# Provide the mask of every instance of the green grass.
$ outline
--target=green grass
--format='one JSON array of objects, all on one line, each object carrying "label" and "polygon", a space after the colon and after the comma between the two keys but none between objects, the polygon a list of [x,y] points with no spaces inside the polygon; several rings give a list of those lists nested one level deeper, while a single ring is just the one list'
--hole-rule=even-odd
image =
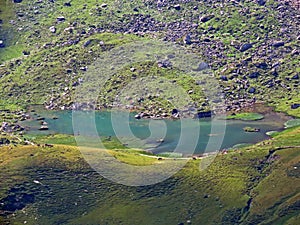
[{"label": "green grass", "polygon": [[20,57],[24,48],[24,46],[20,45],[15,45],[4,48],[1,48],[0,51],[0,63],[6,61],[16,58]]},{"label": "green grass", "polygon": [[[299,146],[300,134],[299,128],[295,127],[278,134],[274,138],[255,145],[229,151],[226,155],[218,155],[211,165],[204,171],[199,171],[199,164],[201,160],[192,160],[180,171],[161,183],[147,187],[128,187],[112,183],[91,171],[76,146],[56,145],[52,147],[23,146],[13,147],[2,147],[0,153],[0,166],[1,170],[0,179],[6,182],[1,182],[0,200],[7,195],[10,188],[19,186],[24,187],[28,186],[38,198],[43,200],[27,206],[26,210],[29,214],[25,218],[24,214],[17,211],[11,222],[29,221],[29,224],[34,223],[34,211],[37,207],[40,211],[39,222],[43,224],[54,224],[61,220],[66,224],[80,224],[84,221],[89,224],[119,224],[156,224],[161,223],[165,224],[185,222],[189,220],[196,224],[217,224],[226,223],[231,224],[237,217],[241,216],[240,224],[246,224],[250,221],[256,224],[263,221],[273,224],[279,224],[283,221],[293,223],[297,215],[292,207],[299,197],[300,184],[293,167],[300,163],[300,149],[292,146]],[[158,160],[154,158],[142,156],[140,151],[134,150],[112,150],[111,152],[118,160],[132,165],[143,166],[159,163],[172,163],[173,160]],[[37,191],[40,186],[36,186],[31,180],[39,180],[45,185],[51,186],[52,194],[49,198]],[[269,151],[279,147],[283,148],[275,153],[276,159],[272,161],[265,161]],[[244,211],[249,198],[253,198],[250,211]],[[62,140],[64,136],[56,136],[56,143]],[[63,207],[57,199],[62,199],[67,209]],[[284,217],[278,215],[284,210],[288,210]],[[50,136],[46,139],[38,139],[48,141],[55,138]],[[74,201],[80,204],[80,209],[74,205]],[[60,212],[51,211],[60,206]],[[63,182],[57,179],[63,176]],[[80,201],[79,195],[85,198]],[[86,212],[83,216],[82,210]]]},{"label": "green grass", "polygon": [[290,120],[285,123],[285,127],[288,128],[295,127],[296,126],[300,126],[300,119],[293,119],[291,120]]},{"label": "green grass", "polygon": [[265,117],[261,114],[257,113],[238,113],[236,114],[227,116],[226,118],[229,119],[243,120],[247,121],[251,121],[260,120],[264,118]]},{"label": "green grass", "polygon": [[143,156],[143,151],[139,150],[115,150],[110,152],[116,159],[127,164],[138,166],[142,166],[153,165],[153,164],[158,162],[157,159],[157,158],[148,157],[144,155]]}]

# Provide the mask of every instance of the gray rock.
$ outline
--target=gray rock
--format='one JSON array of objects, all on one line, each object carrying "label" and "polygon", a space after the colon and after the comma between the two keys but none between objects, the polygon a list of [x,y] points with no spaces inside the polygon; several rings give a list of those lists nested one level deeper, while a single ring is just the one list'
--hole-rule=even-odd
[{"label": "gray rock", "polygon": [[257,90],[253,87],[252,87],[247,91],[250,93],[255,93],[256,91]]},{"label": "gray rock", "polygon": [[189,45],[192,44],[191,38],[190,35],[186,35],[184,38],[184,40],[183,40],[185,44]]},{"label": "gray rock", "polygon": [[91,44],[91,40],[86,41],[83,45],[83,47],[87,47]]},{"label": "gray rock", "polygon": [[2,40],[0,40],[0,48],[4,48],[5,46],[4,41]]},{"label": "gray rock", "polygon": [[291,109],[296,109],[300,107],[300,104],[292,104],[291,107]]},{"label": "gray rock", "polygon": [[141,119],[141,115],[139,114],[138,114],[134,116],[136,120],[137,119]]},{"label": "gray rock", "polygon": [[157,62],[158,67],[163,68],[171,68],[172,66],[172,64],[169,60],[165,59],[166,60],[161,60]]},{"label": "gray rock", "polygon": [[195,71],[200,71],[204,70],[209,69],[209,65],[207,63],[203,62],[201,62],[198,67]]},{"label": "gray rock", "polygon": [[252,73],[248,76],[248,77],[252,79],[257,78],[259,78],[257,77],[261,74],[258,72],[254,72]]},{"label": "gray rock", "polygon": [[30,55],[30,52],[26,50],[23,50],[22,52],[24,56],[26,56]]},{"label": "gray rock", "polygon": [[49,29],[50,32],[52,33],[56,33],[56,28],[53,26],[52,25]]},{"label": "gray rock", "polygon": [[71,7],[71,2],[66,2],[65,1],[64,6],[69,7]]},{"label": "gray rock", "polygon": [[278,41],[273,43],[273,47],[280,47],[285,45],[285,42],[281,41]]},{"label": "gray rock", "polygon": [[264,6],[266,3],[266,1],[264,0],[257,0],[257,2],[260,6]]},{"label": "gray rock", "polygon": [[176,10],[180,10],[181,8],[182,7],[178,4],[174,5],[174,7]]},{"label": "gray rock", "polygon": [[214,15],[204,15],[206,16],[202,16],[200,19],[200,21],[204,23],[212,19],[213,17],[214,19]]},{"label": "gray rock", "polygon": [[57,22],[64,22],[65,21],[65,17],[61,16],[60,16],[58,17],[57,18]]},{"label": "gray rock", "polygon": [[260,62],[262,63],[256,63],[255,65],[257,68],[265,70],[268,69],[268,64],[264,62]]},{"label": "gray rock", "polygon": [[221,76],[220,79],[224,81],[228,81],[228,78],[225,76]]},{"label": "gray rock", "polygon": [[245,43],[247,44],[243,44],[240,48],[239,50],[242,52],[246,51],[251,48],[253,47],[253,45],[249,43]]}]

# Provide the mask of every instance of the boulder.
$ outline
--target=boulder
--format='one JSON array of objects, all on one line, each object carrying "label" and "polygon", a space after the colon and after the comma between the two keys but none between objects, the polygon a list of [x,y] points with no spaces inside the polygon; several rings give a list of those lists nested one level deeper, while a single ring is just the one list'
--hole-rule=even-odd
[{"label": "boulder", "polygon": [[246,51],[251,48],[253,47],[253,45],[249,43],[245,43],[247,44],[243,44],[240,48],[239,50],[242,52]]},{"label": "boulder", "polygon": [[206,16],[202,16],[200,19],[200,21],[204,23],[212,19],[213,17],[214,19],[214,15],[204,15]]},{"label": "boulder", "polygon": [[136,120],[137,119],[141,119],[141,115],[139,114],[138,114],[134,116]]},{"label": "boulder", "polygon": [[161,60],[157,62],[158,67],[163,68],[168,68],[172,67],[172,63],[168,60],[166,58],[165,60]]},{"label": "boulder", "polygon": [[2,40],[0,40],[0,48],[4,48],[5,46],[4,41]]},{"label": "boulder", "polygon": [[86,41],[83,45],[83,47],[87,47],[91,44],[91,40]]},{"label": "boulder", "polygon": [[23,50],[22,52],[24,56],[26,56],[30,55],[30,51],[27,50]]},{"label": "boulder", "polygon": [[209,69],[209,65],[207,63],[203,62],[201,62],[196,70],[196,71],[200,71],[204,70]]},{"label": "boulder", "polygon": [[172,115],[179,113],[180,112],[176,109],[172,109]]},{"label": "boulder", "polygon": [[21,0],[13,0],[14,3],[21,3],[23,1]]},{"label": "boulder", "polygon": [[297,104],[292,104],[291,107],[291,109],[296,109],[300,107],[300,104],[299,104],[295,103]]},{"label": "boulder", "polygon": [[190,35],[186,35],[183,40],[185,44],[189,45],[192,44],[191,38]]},{"label": "boulder", "polygon": [[10,141],[6,138],[0,138],[0,145],[5,145],[10,144]]},{"label": "boulder", "polygon": [[246,132],[260,132],[260,129],[259,128],[251,127],[245,127],[242,129]]},{"label": "boulder", "polygon": [[264,62],[260,62],[262,63],[256,63],[255,65],[257,68],[265,70],[268,69],[268,64]]},{"label": "boulder", "polygon": [[64,16],[61,16],[57,17],[56,21],[57,19],[57,22],[64,22],[65,21],[65,17]]},{"label": "boulder", "polygon": [[249,87],[251,88],[247,91],[250,93],[255,93],[256,91],[257,90],[253,87]]},{"label": "boulder", "polygon": [[212,112],[210,111],[206,111],[208,112],[198,112],[197,114],[197,118],[210,118],[212,116]]},{"label": "boulder", "polygon": [[224,81],[228,81],[228,78],[225,76],[221,76],[220,79]]},{"label": "boulder", "polygon": [[66,2],[65,1],[64,6],[69,7],[71,7],[71,2]]},{"label": "boulder", "polygon": [[292,79],[296,80],[299,79],[299,75],[298,74],[294,75],[291,79]]},{"label": "boulder", "polygon": [[48,126],[42,125],[39,129],[39,130],[44,131],[45,130],[49,130]]},{"label": "boulder", "polygon": [[181,8],[182,7],[178,4],[174,5],[174,7],[176,10],[180,10]]},{"label": "boulder", "polygon": [[273,47],[277,47],[275,48],[280,47],[285,45],[285,42],[281,41],[277,41],[273,43]]},{"label": "boulder", "polygon": [[264,6],[266,3],[266,1],[264,0],[257,0],[257,2],[260,6]]},{"label": "boulder", "polygon": [[56,28],[53,26],[52,25],[49,29],[50,32],[52,33],[56,33]]},{"label": "boulder", "polygon": [[260,73],[258,72],[255,72],[251,73],[248,77],[252,79],[257,78],[259,77]]}]

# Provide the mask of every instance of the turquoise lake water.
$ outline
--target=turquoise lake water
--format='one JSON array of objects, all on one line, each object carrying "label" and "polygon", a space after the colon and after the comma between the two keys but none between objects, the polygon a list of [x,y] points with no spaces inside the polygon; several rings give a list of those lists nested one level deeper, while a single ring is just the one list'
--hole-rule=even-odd
[{"label": "turquoise lake water", "polygon": [[[242,143],[256,143],[269,137],[264,133],[273,130],[279,130],[283,128],[284,121],[279,121],[279,117],[274,119],[274,114],[262,120],[256,121],[221,120],[203,119],[198,120],[194,119],[171,120],[167,119],[163,120],[158,120],[144,119],[136,120],[133,113],[129,113],[121,111],[115,112],[105,111],[87,112],[83,112],[61,111],[36,110],[34,113],[31,113],[32,121],[26,121],[23,125],[27,126],[28,133],[33,134],[53,134],[57,133],[78,135],[82,135],[97,138],[99,137],[116,136],[123,144],[133,148],[141,148],[146,150],[150,150],[155,153],[168,152],[177,152],[187,154],[201,154],[207,152],[211,152],[229,148]],[[35,120],[39,117],[44,117],[49,126],[49,131],[39,131],[40,126],[40,121]],[[259,128],[261,132],[244,132],[243,128],[247,126]]]}]

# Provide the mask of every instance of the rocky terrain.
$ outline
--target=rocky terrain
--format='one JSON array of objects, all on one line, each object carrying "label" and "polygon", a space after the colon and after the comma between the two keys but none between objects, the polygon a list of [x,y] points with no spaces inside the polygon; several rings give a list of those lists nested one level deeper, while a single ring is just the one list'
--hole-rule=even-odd
[{"label": "rocky terrain", "polygon": [[[50,109],[71,109],[74,103],[73,94],[75,89],[84,79],[84,74],[99,54],[121,44],[148,38],[154,38],[182,45],[189,51],[198,53],[213,71],[225,94],[228,111],[235,111],[259,101],[275,105],[280,104],[285,111],[297,110],[299,102],[299,38],[299,13],[290,2],[272,1],[229,1],[136,1],[132,3],[117,1],[109,3],[89,1],[85,3],[78,1],[69,2],[61,1],[26,1],[9,3],[13,8],[8,21],[3,20],[3,29],[6,22],[12,25],[15,36],[3,38],[3,49],[17,48],[18,58],[3,62],[1,73],[2,99],[8,99],[11,105],[43,103]],[[165,113],[171,114],[172,107],[159,100],[150,99],[146,96],[136,96],[131,107],[155,114],[161,107]],[[204,97],[196,99],[191,93],[201,94],[190,81],[184,81],[185,88],[195,102],[193,108],[198,111],[206,111],[207,107],[202,107]],[[131,76],[133,72],[129,70],[117,76],[110,86],[116,91],[131,80],[125,80],[123,76]],[[115,92],[108,89],[104,92],[98,108],[111,107]],[[144,76],[141,66],[135,69],[139,76]],[[159,66],[159,64],[143,65],[153,70]],[[149,109],[146,104],[151,105],[161,105],[155,109]],[[136,104],[140,98],[145,99],[144,104]],[[167,69],[161,67],[160,72]],[[286,103],[279,101],[284,98]],[[75,10],[80,9],[80,13]]]}]

